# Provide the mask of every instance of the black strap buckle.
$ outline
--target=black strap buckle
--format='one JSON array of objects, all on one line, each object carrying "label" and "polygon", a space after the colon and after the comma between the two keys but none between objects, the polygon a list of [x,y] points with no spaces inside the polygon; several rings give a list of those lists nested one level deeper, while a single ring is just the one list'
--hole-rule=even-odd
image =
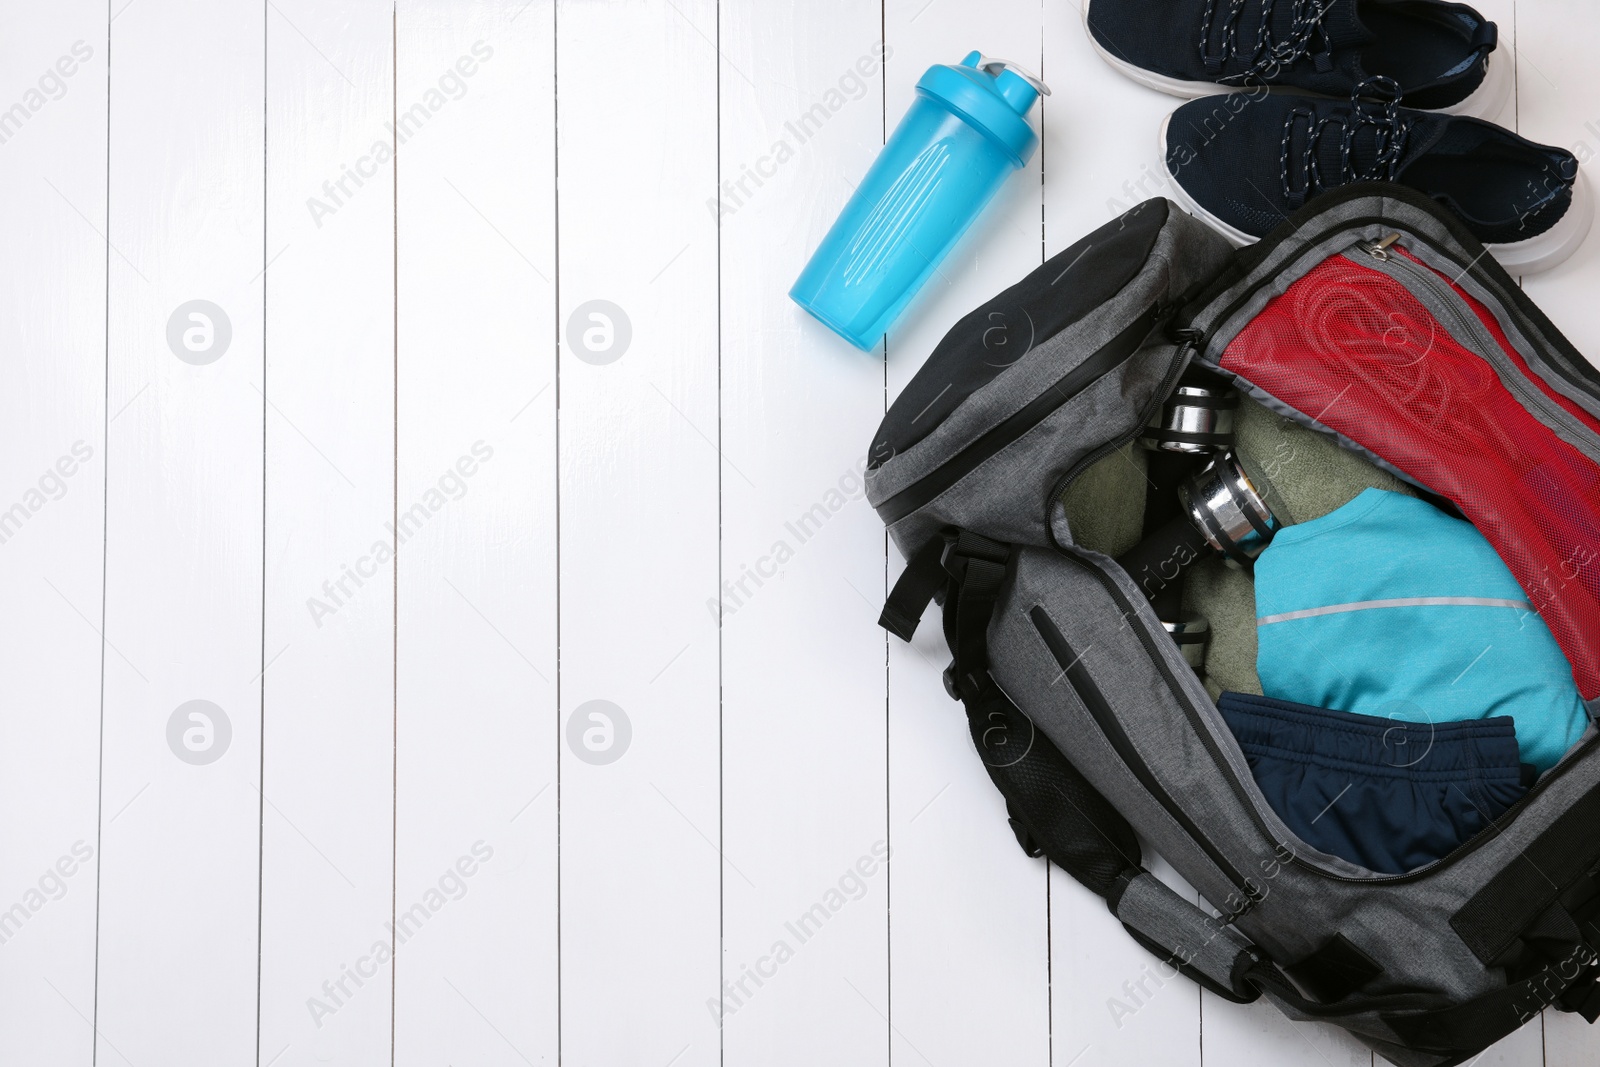
[{"label": "black strap buckle", "polygon": [[953,661],[942,673],[942,679],[945,690],[952,700],[961,701],[962,695],[956,673],[955,663]]},{"label": "black strap buckle", "polygon": [[945,690],[951,699],[959,702],[975,700],[983,690],[983,679],[971,672],[963,676],[957,675],[957,662],[953,661],[942,673],[942,679]]}]

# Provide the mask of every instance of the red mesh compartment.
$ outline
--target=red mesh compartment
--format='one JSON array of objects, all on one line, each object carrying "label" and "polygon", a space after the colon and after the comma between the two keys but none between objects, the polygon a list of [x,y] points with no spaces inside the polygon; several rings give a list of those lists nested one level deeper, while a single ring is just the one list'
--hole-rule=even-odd
[{"label": "red mesh compartment", "polygon": [[[1225,350],[1221,364],[1318,422],[1354,441],[1420,484],[1451,500],[1494,546],[1550,628],[1573,667],[1579,690],[1586,700],[1600,695],[1600,468],[1559,437],[1519,402],[1488,363],[1460,345],[1403,285],[1384,274],[1339,256],[1325,261],[1269,303]],[[1489,312],[1455,288],[1519,367],[1526,369]],[[1530,373],[1526,379],[1593,430],[1597,421]]]},{"label": "red mesh compartment", "polygon": [[1450,280],[1446,275],[1426,265],[1402,248],[1395,247],[1390,251],[1397,252],[1418,265],[1430,270],[1441,280],[1450,286],[1491,333],[1500,347],[1512,360],[1519,370],[1549,398],[1592,430],[1600,435],[1600,421],[1574,401],[1555,390],[1530,368],[1521,355],[1510,342],[1502,327],[1485,306]]}]

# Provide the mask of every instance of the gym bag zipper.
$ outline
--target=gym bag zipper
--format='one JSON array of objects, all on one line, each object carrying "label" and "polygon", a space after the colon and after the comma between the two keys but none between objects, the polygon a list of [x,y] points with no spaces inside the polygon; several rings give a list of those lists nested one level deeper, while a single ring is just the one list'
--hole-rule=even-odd
[{"label": "gym bag zipper", "polygon": [[886,525],[891,525],[925,506],[989,459],[1012,444],[1136,352],[1155,328],[1169,315],[1173,307],[1158,303],[1147,309],[1114,337],[1052,384],[1026,405],[965,446],[946,462],[885,501],[877,510]]},{"label": "gym bag zipper", "polygon": [[[1511,360],[1457,291],[1426,265],[1403,255],[1391,255],[1390,248],[1404,251],[1400,233],[1392,233],[1380,241],[1356,243],[1376,265],[1363,265],[1402,283],[1411,282],[1430,293],[1452,321],[1439,323],[1460,343],[1494,369],[1498,378],[1530,413],[1535,413],[1557,435],[1571,444],[1568,434],[1593,443],[1595,433],[1535,386]],[[1577,449],[1593,462],[1600,462],[1600,457],[1592,454],[1593,444]],[[1439,319],[1436,309],[1424,302],[1423,309]]]},{"label": "gym bag zipper", "polygon": [[[1031,621],[1072,688],[1124,764],[1145,790],[1180,826],[1251,905],[1259,898],[1259,892],[1209,839],[1155,777],[1118,720],[1114,711],[1084,665],[1082,654],[1075,652],[1041,605],[1035,605],[1029,613]],[[1247,905],[1229,919],[1248,909]]]},{"label": "gym bag zipper", "polygon": [[[1212,317],[1204,330],[1188,326],[1184,332],[1195,337],[1197,351],[1203,363],[1218,369],[1206,356],[1218,328],[1242,308],[1264,287],[1288,270],[1291,264],[1285,262],[1273,275],[1263,275],[1231,301],[1220,315]],[[1491,279],[1482,276],[1474,269],[1478,260],[1463,264],[1452,251],[1431,238],[1411,232],[1404,237],[1408,242],[1425,246],[1451,266],[1459,269],[1458,277],[1470,274],[1493,293],[1501,288]],[[1395,220],[1384,216],[1364,216],[1342,222],[1321,231],[1312,238],[1303,242],[1300,251],[1293,257],[1295,265],[1317,245],[1343,232],[1358,230],[1373,224],[1392,226]],[[1570,386],[1594,400],[1600,400],[1600,380],[1566,365],[1565,357],[1545,359],[1546,367]],[[1500,291],[1498,298],[1499,305],[1517,324],[1530,339],[1541,337],[1545,329],[1516,304],[1521,290],[1512,295]],[[1356,246],[1364,248],[1381,243],[1356,240]],[[1192,316],[1180,313],[1179,322],[1193,322]],[[1252,246],[1252,251],[1262,250],[1262,244]]]}]

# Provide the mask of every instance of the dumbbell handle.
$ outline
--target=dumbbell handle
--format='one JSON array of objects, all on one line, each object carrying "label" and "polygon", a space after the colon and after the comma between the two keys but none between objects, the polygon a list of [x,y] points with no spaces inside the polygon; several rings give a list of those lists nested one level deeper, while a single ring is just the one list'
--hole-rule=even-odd
[{"label": "dumbbell handle", "polygon": [[1195,562],[1214,552],[1191,520],[1185,515],[1179,514],[1166,522],[1153,533],[1116,560],[1132,578],[1143,594],[1157,606],[1157,614],[1164,619],[1171,618],[1181,596],[1181,578],[1184,571]]}]

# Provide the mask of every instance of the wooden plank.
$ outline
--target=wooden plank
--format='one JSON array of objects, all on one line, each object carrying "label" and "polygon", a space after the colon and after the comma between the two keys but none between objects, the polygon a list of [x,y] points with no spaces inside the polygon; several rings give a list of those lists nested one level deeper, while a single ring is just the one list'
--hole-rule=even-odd
[{"label": "wooden plank", "polygon": [[1588,1067],[1596,1061],[1597,1049],[1600,1043],[1593,1026],[1578,1014],[1548,1009],[1543,1016],[1543,1040],[1545,1063],[1550,1067]]},{"label": "wooden plank", "polygon": [[[1043,75],[1053,94],[1042,102],[1045,254],[1050,256],[1147,198],[1167,194],[1168,183],[1156,143],[1160,120],[1182,101],[1144,88],[1121,76],[1100,58],[1089,41],[1078,3],[1046,7]],[[1055,1063],[1104,1064],[1159,1063],[1198,1065],[1202,1054],[1201,1005],[1215,1002],[1185,982],[1165,979],[1150,954],[1133,942],[1102,902],[1060,870],[1052,871],[1052,1007]],[[1179,876],[1146,849],[1145,866],[1192,895]],[[1257,1062],[1253,1053],[1234,1062]],[[1210,1056],[1210,1029],[1203,1044]]]},{"label": "wooden plank", "polygon": [[1375,1063],[1374,1054],[1343,1031],[1329,1024],[1292,1022],[1264,998],[1248,1005],[1235,1004],[1203,992],[1203,1057],[1206,1064],[1234,1064],[1250,1062],[1312,1064],[1328,1067],[1367,1067]]},{"label": "wooden plank", "polygon": [[0,810],[9,813],[0,830],[0,1062],[76,1065],[91,1063],[97,861],[104,497],[105,370],[107,50],[104,4],[73,2],[15,9],[0,44],[0,67],[12,73],[0,129],[0,193],[13,212],[0,253],[0,281],[8,295],[0,338],[12,387],[0,394],[0,599],[9,606],[0,618],[0,674],[7,679],[7,698],[0,706]]},{"label": "wooden plank", "polygon": [[[105,456],[108,465],[101,877],[97,1062],[244,1063],[256,1055],[260,827],[264,805],[258,789],[262,653],[263,451],[264,9],[192,2],[139,5],[112,22],[110,165],[109,398],[126,409],[110,423]],[[174,42],[206,42],[174,62]]]},{"label": "wooden plank", "polygon": [[555,250],[553,12],[549,2],[442,5],[415,0],[397,9],[397,175],[398,348],[397,623],[395,961],[395,1064],[555,1062],[559,1056],[556,795],[556,691]]},{"label": "wooden plank", "polygon": [[[1007,825],[1004,806],[974,749],[963,709],[946,695],[940,674],[949,654],[932,611],[912,646],[890,640],[890,815],[896,862],[891,897],[894,1060],[917,1059],[917,1050],[963,1062],[1047,1063],[1050,1057],[1048,865],[1023,855]],[[1009,178],[990,207],[938,269],[887,339],[888,398],[898,395],[955,320],[1038,266],[1042,259],[1040,158],[1037,152],[1027,166]],[[966,8],[917,0],[890,0],[885,13],[887,42],[886,113],[889,134],[913,101],[915,83],[930,65],[956,63],[974,48],[1037,72],[1043,60],[1042,7],[1018,0],[986,5],[980,33]],[[904,560],[890,548],[890,579],[897,577]]]},{"label": "wooden plank", "polygon": [[394,497],[394,167],[385,150],[393,107],[393,7],[383,0],[321,5],[300,0],[274,0],[267,17],[267,306],[266,547],[262,789],[268,803],[262,825],[260,1062],[286,1067],[339,1060],[378,1064],[390,1056],[392,969],[386,964],[393,893],[394,568],[373,549],[388,542]]},{"label": "wooden plank", "polygon": [[[1562,1014],[1558,1012],[1545,1012],[1541,1017],[1530,1021],[1480,1054],[1473,1061],[1476,1067],[1522,1067],[1546,1063],[1546,1020]],[[1592,1051],[1595,1045],[1589,1043],[1590,1057],[1586,1062],[1592,1062]]]},{"label": "wooden plank", "polygon": [[[1199,1021],[1201,990],[1187,978],[1173,976],[1154,956],[1137,946],[1099,898],[1058,868],[1052,868],[1052,951],[1053,1063],[1092,1067],[1152,1063],[1198,1067],[1202,1045]],[[1169,883],[1182,886],[1182,880],[1158,857],[1145,850],[1145,865]]]},{"label": "wooden plank", "polygon": [[561,710],[566,741],[560,777],[561,847],[562,1056],[567,1062],[713,1064],[720,1058],[718,1029],[706,1005],[719,995],[719,886],[739,877],[735,862],[720,861],[718,648],[705,605],[718,589],[718,486],[739,474],[719,458],[716,224],[705,203],[717,189],[717,9],[711,0],[653,0],[629,6],[560,3],[557,15],[558,140],[560,245]]},{"label": "wooden plank", "polygon": [[[896,866],[882,862],[891,845],[886,813],[885,635],[874,624],[884,590],[884,534],[864,497],[862,471],[869,438],[884,409],[882,358],[854,350],[788,300],[785,294],[882,144],[881,20],[878,5],[849,0],[790,5],[731,0],[721,7],[722,442],[730,465],[724,469],[721,622],[724,722],[722,813],[727,856],[740,870],[724,873],[724,977],[741,984],[721,1005],[726,1063],[761,1067],[825,1063],[884,1064],[891,1055],[887,894]],[[704,612],[694,633],[715,640],[717,619]]]}]

